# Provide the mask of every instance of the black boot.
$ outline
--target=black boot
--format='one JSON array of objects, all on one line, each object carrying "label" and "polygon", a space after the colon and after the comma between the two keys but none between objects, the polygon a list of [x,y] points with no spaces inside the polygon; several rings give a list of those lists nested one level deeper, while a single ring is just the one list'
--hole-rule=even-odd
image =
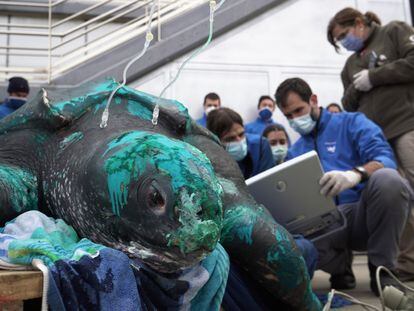
[{"label": "black boot", "polygon": [[356,286],[356,280],[354,274],[352,270],[353,255],[351,250],[346,250],[347,255],[346,258],[346,267],[344,272],[336,274],[335,273],[331,274],[330,280],[331,286],[332,289],[341,290],[345,290],[354,289]]},{"label": "black boot", "polygon": [[[384,289],[386,285],[387,286],[392,286],[398,289],[403,292],[405,292],[405,289],[395,280],[388,273],[383,270],[381,270],[380,275],[380,279],[381,289]],[[379,292],[376,279],[376,274],[377,266],[375,266],[369,262],[368,263],[369,270],[370,276],[370,286],[371,290],[377,297],[379,296]],[[394,275],[393,271],[391,271]]]}]

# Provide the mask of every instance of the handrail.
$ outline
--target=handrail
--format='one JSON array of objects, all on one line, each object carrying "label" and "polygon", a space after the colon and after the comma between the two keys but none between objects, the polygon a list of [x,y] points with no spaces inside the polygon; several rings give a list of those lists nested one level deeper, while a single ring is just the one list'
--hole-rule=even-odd
[{"label": "handrail", "polygon": [[71,20],[77,18],[77,17],[89,12],[96,8],[100,7],[108,3],[114,1],[112,0],[105,0],[89,7],[62,20],[54,24],[52,24],[52,28],[54,28]]},{"label": "handrail", "polygon": [[[152,25],[158,29],[158,41],[161,41],[161,25],[166,21],[177,16],[183,12],[210,0],[125,0],[121,1],[113,0],[98,0],[85,2],[80,11],[65,16],[61,12],[58,16],[52,12],[61,5],[68,5],[71,1],[78,3],[83,0],[43,0],[43,2],[27,2],[23,0],[5,1],[0,1],[0,5],[17,6],[21,12],[21,7],[39,7],[46,8],[48,12],[38,13],[34,19],[40,19],[41,23],[33,22],[29,24],[14,19],[0,23],[0,35],[4,35],[9,38],[15,36],[26,37],[27,40],[6,40],[0,47],[0,57],[6,57],[6,66],[0,66],[0,80],[11,76],[17,73],[23,73],[37,81],[42,81],[51,83],[54,78],[88,60],[138,36],[145,33],[145,26],[148,22],[148,8],[149,3],[155,3],[157,12],[152,19]],[[29,61],[22,61],[23,66],[18,66],[13,61],[19,57],[35,58],[32,68]]]},{"label": "handrail", "polygon": [[[141,8],[143,7],[141,6],[136,6],[138,7],[133,7],[124,12],[114,16],[113,17],[82,32],[74,36],[67,40],[62,42],[59,44],[55,45],[52,49],[56,49],[72,41],[77,39],[87,33],[89,33],[94,30],[100,28],[100,27],[109,23],[123,16]],[[68,34],[73,32],[72,31],[68,33]]]}]

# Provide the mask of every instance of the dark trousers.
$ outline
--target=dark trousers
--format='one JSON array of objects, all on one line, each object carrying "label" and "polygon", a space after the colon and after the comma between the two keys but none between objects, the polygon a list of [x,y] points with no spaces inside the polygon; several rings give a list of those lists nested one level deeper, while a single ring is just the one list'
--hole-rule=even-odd
[{"label": "dark trousers", "polygon": [[347,228],[320,241],[315,245],[319,252],[319,260],[317,268],[332,274],[339,274],[346,271],[347,265],[349,266],[349,250],[368,251],[368,261],[375,266],[382,265],[393,270],[396,266],[399,241],[408,216],[413,198],[412,191],[406,180],[401,177],[396,170],[383,168],[374,172],[367,183],[358,202],[337,206],[347,218]]}]

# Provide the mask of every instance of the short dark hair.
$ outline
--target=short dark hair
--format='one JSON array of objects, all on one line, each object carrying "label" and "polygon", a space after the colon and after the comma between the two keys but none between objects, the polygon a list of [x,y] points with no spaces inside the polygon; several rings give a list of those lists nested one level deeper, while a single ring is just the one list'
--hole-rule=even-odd
[{"label": "short dark hair", "polygon": [[220,108],[210,112],[207,117],[206,128],[219,137],[220,140],[226,133],[230,131],[234,123],[241,124],[239,125],[243,126],[243,121],[241,117],[238,113],[231,109],[227,108]]},{"label": "short dark hair", "polygon": [[304,102],[309,102],[310,98],[313,93],[308,83],[300,78],[296,77],[287,79],[280,84],[277,89],[275,94],[276,102],[279,108],[285,106],[288,95],[292,92],[296,93]]},{"label": "short dark hair", "polygon": [[327,111],[330,107],[335,107],[339,109],[340,112],[344,111],[343,110],[339,104],[335,103],[331,103],[326,107]]},{"label": "short dark hair", "polygon": [[267,138],[270,132],[276,131],[274,132],[283,131],[288,139],[288,137],[289,137],[287,133],[285,127],[280,124],[272,124],[268,126],[264,129],[264,130],[262,134],[263,137]]},{"label": "short dark hair", "polygon": [[20,92],[29,93],[30,90],[28,82],[25,78],[21,77],[13,77],[9,79],[9,83],[7,91],[9,94],[14,93]]},{"label": "short dark hair", "polygon": [[207,99],[214,100],[218,100],[220,103],[221,105],[221,101],[220,98],[218,94],[213,92],[211,92],[206,95],[205,95],[204,99],[203,106],[205,105]]},{"label": "short dark hair", "polygon": [[259,99],[257,107],[259,110],[260,104],[262,101],[268,99],[266,100],[271,100],[275,106],[275,102],[274,100],[271,96],[267,95],[262,95]]}]

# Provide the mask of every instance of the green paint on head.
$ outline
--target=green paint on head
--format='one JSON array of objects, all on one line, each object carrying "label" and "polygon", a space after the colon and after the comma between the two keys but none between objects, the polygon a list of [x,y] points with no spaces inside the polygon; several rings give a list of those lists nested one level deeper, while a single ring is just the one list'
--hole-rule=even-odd
[{"label": "green paint on head", "polygon": [[185,189],[184,189],[181,194],[181,201],[178,208],[179,216],[179,220],[182,225],[179,229],[172,233],[167,235],[168,243],[169,246],[178,246],[183,254],[192,252],[198,249],[202,246],[208,251],[212,251],[217,244],[220,233],[220,227],[216,220],[203,220],[199,218],[198,213],[202,211],[201,205],[204,203],[193,193],[190,197]]},{"label": "green paint on head", "polygon": [[4,185],[3,190],[7,192],[9,198],[9,202],[14,210],[17,212],[20,212],[37,209],[38,205],[37,186],[37,178],[28,171],[21,168],[14,167],[6,165],[0,165],[0,182]]},{"label": "green paint on head", "polygon": [[218,239],[222,220],[222,204],[221,200],[222,188],[215,175],[211,164],[207,157],[199,150],[193,146],[182,141],[169,138],[163,135],[142,131],[134,131],[125,134],[110,142],[103,156],[110,154],[105,162],[104,167],[108,177],[108,186],[113,213],[119,216],[127,203],[130,180],[135,180],[149,169],[160,175],[165,176],[171,183],[171,188],[175,197],[174,208],[179,214],[179,220],[182,225],[174,232],[169,233],[167,237],[170,246],[178,246],[182,252],[186,253],[202,247],[208,249],[213,248]]},{"label": "green paint on head", "polygon": [[214,248],[220,233],[222,217],[222,206],[221,197],[223,190],[214,173],[213,167],[205,154],[193,146],[182,141],[169,138],[163,135],[142,131],[133,131],[125,134],[110,142],[103,156],[110,154],[105,162],[104,167],[108,177],[108,187],[113,213],[119,216],[127,203],[130,180],[135,180],[149,168],[159,174],[167,177],[171,182],[171,187],[175,197],[174,208],[178,213],[181,226],[175,231],[167,234],[168,246],[178,246],[184,254],[202,248],[210,250]]}]

